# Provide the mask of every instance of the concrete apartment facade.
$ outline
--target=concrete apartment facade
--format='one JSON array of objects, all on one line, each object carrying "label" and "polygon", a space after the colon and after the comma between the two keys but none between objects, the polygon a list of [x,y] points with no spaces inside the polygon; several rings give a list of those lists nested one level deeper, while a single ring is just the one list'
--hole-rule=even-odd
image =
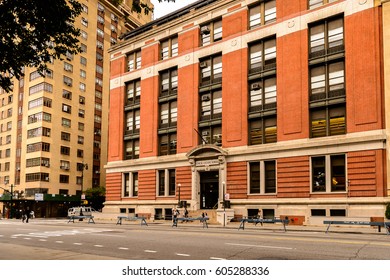
[{"label": "concrete apartment facade", "polygon": [[1,110],[0,131],[0,185],[5,189],[13,192],[13,198],[5,191],[0,199],[4,202],[1,209],[6,216],[10,217],[10,209],[14,209],[14,218],[19,210],[29,207],[37,217],[66,216],[68,207],[80,204],[81,194],[89,188],[105,185],[105,173],[104,166],[107,161],[107,144],[110,67],[108,49],[117,43],[121,34],[150,21],[151,15],[135,14],[131,12],[131,0],[126,1],[119,7],[112,5],[110,1],[100,0],[80,0],[83,10],[74,25],[81,30],[80,43],[83,52],[77,55],[68,54],[63,61],[57,60],[48,65],[49,70],[43,78],[35,69],[25,68],[23,79],[14,83],[13,92],[7,93],[0,89]]},{"label": "concrete apartment facade", "polygon": [[196,2],[176,12],[127,33],[123,42],[111,48],[111,66],[108,162],[106,166],[107,197],[103,212],[112,215],[123,213],[143,215],[155,219],[170,218],[172,207],[179,204],[186,207],[195,216],[204,210],[221,223],[226,219],[257,215],[259,208],[264,217],[288,217],[293,224],[321,224],[324,219],[338,218],[370,220],[384,217],[385,204],[389,202],[387,137],[386,120],[386,108],[384,78],[389,69],[389,61],[383,63],[383,46],[389,43],[389,31],[384,26],[389,24],[389,1],[359,0],[338,0],[254,1],[213,0]]}]

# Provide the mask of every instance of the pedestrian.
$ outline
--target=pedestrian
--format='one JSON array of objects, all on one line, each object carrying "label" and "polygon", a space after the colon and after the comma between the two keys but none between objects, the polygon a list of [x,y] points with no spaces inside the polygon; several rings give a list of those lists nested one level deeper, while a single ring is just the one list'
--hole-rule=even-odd
[{"label": "pedestrian", "polygon": [[[260,220],[262,220],[262,210],[260,209],[258,209],[257,219]],[[261,225],[262,226],[263,226],[263,222],[261,221],[259,221]],[[259,222],[255,223],[255,226],[257,223]]]},{"label": "pedestrian", "polygon": [[24,213],[25,221],[27,224],[29,221],[29,208],[27,208]]},{"label": "pedestrian", "polygon": [[33,219],[35,218],[35,214],[33,210],[31,210],[30,214],[30,218]]},{"label": "pedestrian", "polygon": [[[184,216],[187,220],[188,216],[188,212],[189,213],[186,207],[185,206],[184,212]],[[188,220],[185,221],[188,222]]]}]

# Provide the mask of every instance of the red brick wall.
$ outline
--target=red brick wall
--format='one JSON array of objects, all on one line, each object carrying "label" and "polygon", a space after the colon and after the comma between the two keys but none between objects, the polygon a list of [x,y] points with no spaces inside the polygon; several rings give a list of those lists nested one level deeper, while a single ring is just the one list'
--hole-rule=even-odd
[{"label": "red brick wall", "polygon": [[226,189],[226,193],[230,193],[230,199],[247,199],[247,162],[235,162],[233,163],[227,163],[227,174]]},{"label": "red brick wall", "polygon": [[178,189],[177,185],[180,183],[181,184],[180,191],[180,199],[183,200],[190,200],[192,197],[192,190],[191,186],[192,182],[192,172],[191,167],[178,167],[180,168],[176,168],[176,196],[178,199]]},{"label": "red brick wall", "polygon": [[138,178],[139,182],[138,191],[138,200],[154,200],[156,197],[156,171],[154,170],[144,170],[138,172]]},{"label": "red brick wall", "polygon": [[123,147],[124,125],[124,114],[123,110],[124,106],[124,95],[125,87],[120,87],[110,90],[110,101],[109,124],[109,131],[108,154],[108,162],[122,160],[123,158]]},{"label": "red brick wall", "polygon": [[117,201],[121,200],[121,194],[122,178],[122,174],[120,173],[108,173],[106,176],[106,201]]},{"label": "red brick wall", "polygon": [[[227,38],[227,37],[241,33],[249,28],[248,27],[248,19],[247,15],[249,11],[245,10],[243,11],[237,12],[223,18],[223,38]],[[241,5],[237,5],[228,11],[241,7]]]},{"label": "red brick wall", "polygon": [[286,198],[309,197],[310,189],[310,176],[309,157],[305,156],[300,157],[282,158],[277,160],[277,198]]}]

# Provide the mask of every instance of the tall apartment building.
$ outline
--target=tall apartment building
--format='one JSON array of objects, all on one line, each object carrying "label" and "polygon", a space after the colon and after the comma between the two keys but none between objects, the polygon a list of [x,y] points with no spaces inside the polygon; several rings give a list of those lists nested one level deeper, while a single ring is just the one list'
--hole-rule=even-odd
[{"label": "tall apartment building", "polygon": [[[110,59],[107,52],[110,47],[116,44],[120,35],[149,21],[152,15],[134,14],[130,9],[132,1],[128,0],[118,7],[105,0],[80,0],[83,10],[74,25],[81,30],[80,40],[82,53],[75,55],[68,54],[65,59],[53,61],[43,78],[35,69],[26,68],[22,79],[14,83],[13,92],[6,93],[0,89],[0,184],[5,189],[12,190],[14,194],[12,201],[14,211],[28,207],[35,212],[37,216],[57,216],[66,215],[68,207],[80,203],[81,193],[90,187],[105,186],[105,173],[104,166],[107,160],[107,145]],[[1,200],[10,202],[11,198],[5,193]]]},{"label": "tall apartment building", "polygon": [[389,165],[385,119],[383,52],[383,23],[389,20],[382,13],[382,2],[372,0],[248,0],[244,1],[216,0],[198,2],[127,33],[124,41],[111,49],[111,80],[108,163],[106,167],[107,196],[104,213],[133,213],[158,219],[170,216],[172,205],[182,204],[195,214],[205,211],[222,223],[224,216],[228,218],[257,215],[259,208],[265,217],[289,217],[294,224],[315,224],[336,216],[367,219],[384,216],[385,203],[389,202],[388,195],[387,169]]}]

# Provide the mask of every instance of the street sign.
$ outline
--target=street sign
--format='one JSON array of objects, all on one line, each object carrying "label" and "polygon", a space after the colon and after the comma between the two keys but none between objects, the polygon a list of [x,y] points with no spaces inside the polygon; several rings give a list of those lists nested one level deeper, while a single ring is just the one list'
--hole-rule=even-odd
[{"label": "street sign", "polygon": [[35,193],[35,201],[44,201],[44,194],[42,193]]}]

